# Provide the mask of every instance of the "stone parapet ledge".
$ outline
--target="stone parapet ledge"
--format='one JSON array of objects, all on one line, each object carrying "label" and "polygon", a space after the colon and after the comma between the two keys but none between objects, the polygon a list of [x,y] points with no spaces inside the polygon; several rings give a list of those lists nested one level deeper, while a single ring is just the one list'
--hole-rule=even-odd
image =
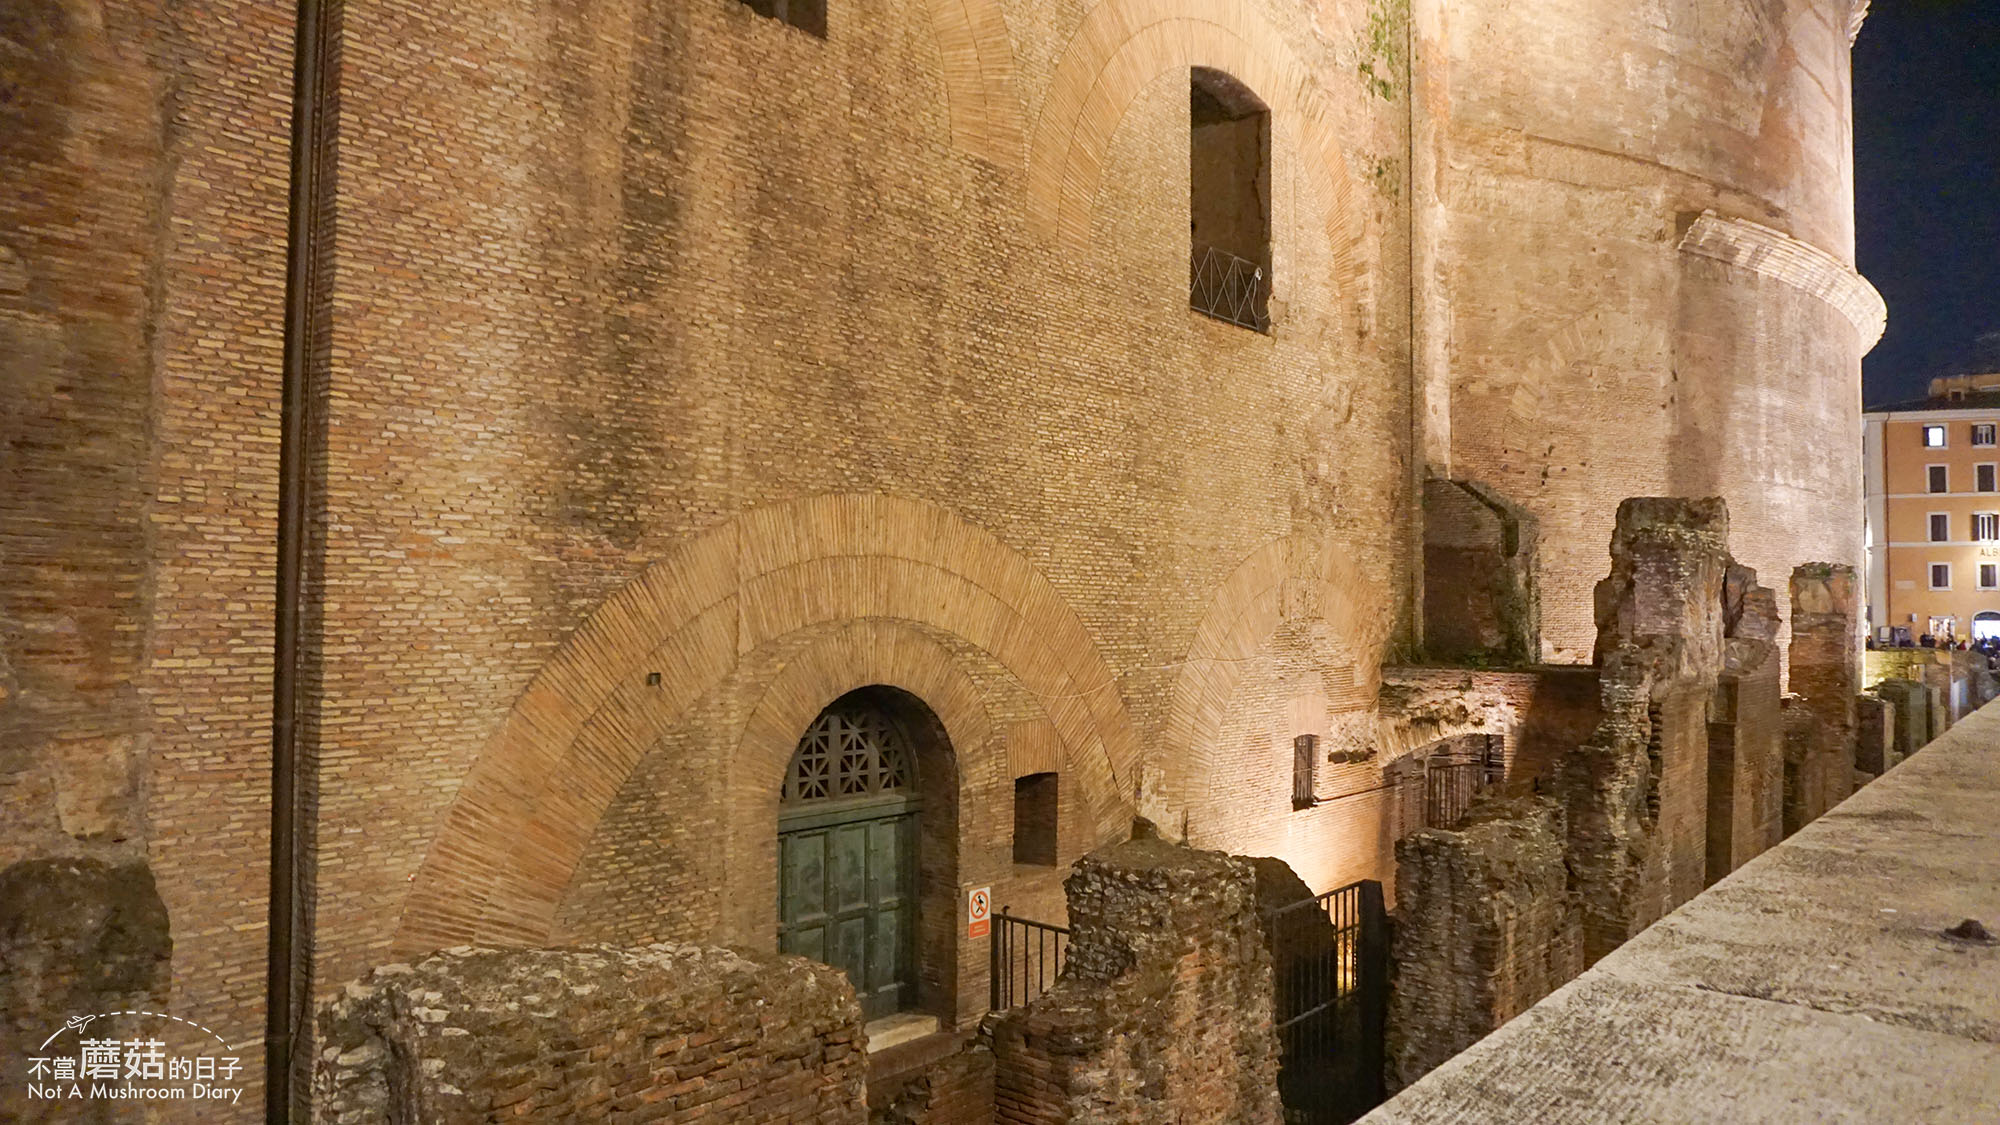
[{"label": "stone parapet ledge", "polygon": [[2000,1120],[2000,943],[1947,934],[1969,918],[2000,931],[2000,821],[1991,814],[2000,796],[2000,706],[1975,713],[1844,803],[1641,933],[1589,971],[1362,1119],[1365,1125],[1541,1121],[1567,1123],[1757,1122],[1764,1125],[1840,1121],[1963,1122]]}]

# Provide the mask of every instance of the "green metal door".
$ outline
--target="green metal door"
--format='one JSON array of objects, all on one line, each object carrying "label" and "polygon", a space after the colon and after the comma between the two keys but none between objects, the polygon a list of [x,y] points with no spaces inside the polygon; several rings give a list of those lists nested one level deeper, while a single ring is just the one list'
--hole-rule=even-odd
[{"label": "green metal door", "polygon": [[878,713],[830,707],[803,738],[786,783],[779,819],[779,950],[819,960],[847,972],[868,1020],[915,1005],[915,948],[917,804],[908,752],[894,723]]}]

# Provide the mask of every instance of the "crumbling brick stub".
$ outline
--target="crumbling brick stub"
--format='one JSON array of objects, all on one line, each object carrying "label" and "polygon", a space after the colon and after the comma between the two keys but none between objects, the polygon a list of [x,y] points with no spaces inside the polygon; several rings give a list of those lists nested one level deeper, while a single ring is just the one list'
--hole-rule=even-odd
[{"label": "crumbling brick stub", "polygon": [[1844,779],[1830,785],[1825,798],[1833,804],[1844,798],[1852,786],[1845,780],[1854,768],[1856,728],[1856,698],[1862,686],[1860,585],[1853,567],[1842,564],[1815,562],[1798,565],[1790,575],[1791,635],[1789,654],[1789,689],[1824,723],[1826,742],[1819,750],[1831,759],[1818,770],[1828,779]]},{"label": "crumbling brick stub", "polygon": [[1592,962],[1702,888],[1706,873],[1708,744],[1707,711],[1725,659],[1724,596],[1729,569],[1727,508],[1722,500],[1640,497],[1621,502],[1611,546],[1612,573],[1596,586],[1597,657],[1603,718],[1594,736],[1561,761],[1555,786],[1566,808],[1571,871],[1584,905],[1583,928],[1587,960]]},{"label": "crumbling brick stub", "polygon": [[1781,663],[1776,657],[1781,620],[1774,590],[1759,585],[1755,570],[1732,562],[1726,572],[1723,590],[1724,661],[1710,707],[1706,884],[1712,884],[1781,839],[1782,768]]},{"label": "crumbling brick stub", "polygon": [[1457,828],[1419,830],[1397,844],[1399,899],[1392,945],[1393,975],[1387,1030],[1387,1084],[1391,1091],[1404,1088],[1581,972],[1583,951],[1578,904],[1569,891],[1564,856],[1567,836],[1562,807],[1547,798],[1488,798],[1477,800]]},{"label": "crumbling brick stub", "polygon": [[859,1125],[866,1121],[866,1055],[858,1005],[843,973],[802,958],[767,956],[693,946],[663,944],[632,948],[600,946],[540,950],[450,949],[417,963],[380,967],[320,1006],[313,1120],[341,1125],[492,1121],[506,1117],[552,1122],[619,1120],[722,1123],[743,1121]]},{"label": "crumbling brick stub", "polygon": [[1277,1085],[1278,1045],[1272,1022],[1273,970],[1258,916],[1257,873],[1251,861],[1150,839],[1137,839],[1091,853],[1078,862],[1065,884],[1073,937],[1064,974],[1054,987],[1027,1007],[1001,1014],[988,1025],[996,1056],[996,1121],[1021,1125],[1169,1125],[1184,1121],[1223,1121],[1275,1125],[1282,1120]]}]

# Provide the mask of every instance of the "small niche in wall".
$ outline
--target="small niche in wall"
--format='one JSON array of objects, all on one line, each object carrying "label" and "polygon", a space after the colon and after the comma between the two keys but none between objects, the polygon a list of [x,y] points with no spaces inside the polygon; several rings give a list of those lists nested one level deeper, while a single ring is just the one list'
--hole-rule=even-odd
[{"label": "small niche in wall", "polygon": [[1018,777],[1015,781],[1013,856],[1015,864],[1045,866],[1054,866],[1057,861],[1058,773],[1044,772]]}]

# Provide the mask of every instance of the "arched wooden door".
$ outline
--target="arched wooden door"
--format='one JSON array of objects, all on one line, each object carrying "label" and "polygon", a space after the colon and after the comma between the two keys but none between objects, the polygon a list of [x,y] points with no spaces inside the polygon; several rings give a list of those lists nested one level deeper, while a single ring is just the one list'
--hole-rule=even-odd
[{"label": "arched wooden door", "polygon": [[779,951],[810,957],[846,971],[867,1020],[915,1006],[917,996],[915,951],[919,804],[915,756],[902,729],[892,716],[864,699],[846,696],[823,711],[801,739],[783,788],[779,821]]}]

